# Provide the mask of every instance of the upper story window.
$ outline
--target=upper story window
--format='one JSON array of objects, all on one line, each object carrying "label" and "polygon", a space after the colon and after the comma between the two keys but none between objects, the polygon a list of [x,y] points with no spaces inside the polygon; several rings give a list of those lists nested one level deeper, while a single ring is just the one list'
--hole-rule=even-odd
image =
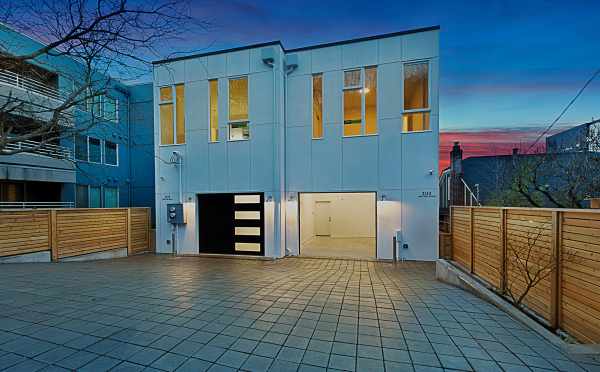
[{"label": "upper story window", "polygon": [[118,100],[114,98],[108,96],[104,96],[103,115],[104,118],[111,121],[118,122],[118,117],[119,119],[118,112]]},{"label": "upper story window", "polygon": [[377,133],[377,67],[366,67],[366,68],[344,71],[343,109],[344,111],[344,121],[343,132],[344,136],[370,135]]},{"label": "upper story window", "polygon": [[110,141],[104,141],[104,152],[105,164],[110,165],[118,165],[118,144],[114,143]]},{"label": "upper story window", "polygon": [[315,139],[323,138],[323,79],[322,74],[316,74],[312,76],[312,138]]},{"label": "upper story window", "polygon": [[119,105],[119,100],[114,98],[88,90],[87,92],[87,96],[85,100],[85,110],[89,112],[94,116],[98,118],[103,118],[114,122],[118,122],[119,117],[118,113]]},{"label": "upper story window", "polygon": [[418,62],[404,65],[404,102],[403,125],[403,132],[427,131],[430,130],[429,84],[429,62]]},{"label": "upper story window", "polygon": [[219,140],[218,119],[218,80],[214,79],[215,80],[209,80],[209,109],[210,115],[209,120],[210,142],[216,142]]},{"label": "upper story window", "polygon": [[87,137],[83,135],[76,135],[75,138],[75,156],[76,160],[87,161],[88,161],[88,148]]},{"label": "upper story window", "polygon": [[248,104],[248,81],[247,77],[242,77],[229,80],[229,140],[233,141],[240,140],[245,140],[249,139],[249,127]]},{"label": "upper story window", "polygon": [[100,163],[102,162],[102,155],[101,140],[96,138],[88,137],[88,144],[89,162]]},{"label": "upper story window", "polygon": [[[159,100],[160,132],[160,144],[163,145],[181,144],[185,143],[185,91],[183,83],[173,86],[167,86],[159,88]],[[173,90],[175,90],[175,101],[173,98]]]}]

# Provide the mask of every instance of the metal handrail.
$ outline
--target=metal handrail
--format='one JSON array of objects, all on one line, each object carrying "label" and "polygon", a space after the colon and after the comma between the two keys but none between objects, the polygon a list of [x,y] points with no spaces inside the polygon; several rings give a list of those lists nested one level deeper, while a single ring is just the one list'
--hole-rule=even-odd
[{"label": "metal handrail", "polygon": [[[70,148],[62,146],[47,143],[41,144],[40,142],[28,140],[27,141],[11,142],[7,143],[4,148],[9,152],[16,150],[23,150],[22,152],[32,153],[51,157],[61,159],[69,160],[73,161],[74,159],[73,152]],[[2,155],[1,151],[0,155]]]},{"label": "metal handrail", "polygon": [[0,83],[2,83],[19,88],[39,94],[56,100],[63,98],[61,92],[57,89],[26,76],[8,70],[0,69]]},{"label": "metal handrail", "polygon": [[478,199],[469,187],[462,177],[460,178],[464,186],[464,196],[465,204],[466,206],[467,196],[467,190],[469,194],[469,205],[473,207],[473,200],[475,201],[476,205],[481,206],[481,205]]},{"label": "metal handrail", "polygon": [[74,208],[75,204],[74,202],[0,202],[0,209],[29,209],[50,208]]}]

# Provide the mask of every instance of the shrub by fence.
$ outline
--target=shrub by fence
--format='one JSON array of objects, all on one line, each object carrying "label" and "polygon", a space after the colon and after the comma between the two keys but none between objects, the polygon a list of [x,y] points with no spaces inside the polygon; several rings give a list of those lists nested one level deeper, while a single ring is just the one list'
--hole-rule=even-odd
[{"label": "shrub by fence", "polygon": [[0,211],[0,257],[13,256],[36,252],[49,251],[53,260],[122,248],[127,248],[128,255],[139,253],[148,250],[150,246],[149,230],[150,226],[150,208],[129,208],[97,209],[60,209],[38,210],[6,210]]},{"label": "shrub by fence", "polygon": [[[585,343],[600,343],[600,211],[586,210],[476,207],[451,207],[452,261],[482,280],[497,292],[514,300],[524,293],[523,308],[551,328],[563,330]],[[540,272],[546,273],[532,287],[527,275],[531,277]]]}]

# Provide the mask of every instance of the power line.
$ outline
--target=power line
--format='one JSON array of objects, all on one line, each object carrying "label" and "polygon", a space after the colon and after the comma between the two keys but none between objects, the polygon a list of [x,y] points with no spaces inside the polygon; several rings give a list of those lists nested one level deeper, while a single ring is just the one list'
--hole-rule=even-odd
[{"label": "power line", "polygon": [[561,112],[558,116],[536,139],[530,146],[526,152],[527,153],[538,143],[540,139],[544,137],[551,129],[564,115],[568,110],[581,95],[588,86],[600,73],[600,69],[597,69],[592,75],[580,89],[577,93],[566,106]]}]

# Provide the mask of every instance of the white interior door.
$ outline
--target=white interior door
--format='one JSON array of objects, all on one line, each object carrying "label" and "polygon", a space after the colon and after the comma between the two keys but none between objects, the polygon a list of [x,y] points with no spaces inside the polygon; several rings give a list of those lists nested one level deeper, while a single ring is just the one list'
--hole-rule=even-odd
[{"label": "white interior door", "polygon": [[330,201],[315,201],[315,235],[320,236],[331,236],[331,218]]}]

